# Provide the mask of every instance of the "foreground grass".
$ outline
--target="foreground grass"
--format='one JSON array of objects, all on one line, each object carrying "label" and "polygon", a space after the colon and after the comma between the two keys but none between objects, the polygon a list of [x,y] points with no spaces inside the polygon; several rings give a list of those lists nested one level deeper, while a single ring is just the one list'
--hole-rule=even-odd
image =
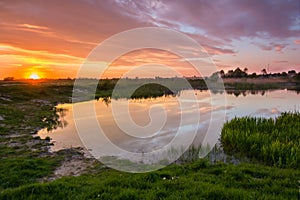
[{"label": "foreground grass", "polygon": [[240,154],[248,157],[253,160],[257,160],[269,165],[273,166],[295,168],[300,168],[300,113],[283,113],[275,119],[271,118],[269,119],[248,117],[236,118],[225,124],[222,131],[221,140],[224,151],[230,154]]},{"label": "foreground grass", "polygon": [[172,165],[159,171],[141,174],[131,174],[108,169],[100,169],[98,173],[93,175],[89,174],[78,177],[67,177],[48,183],[39,183],[26,185],[13,189],[4,190],[0,194],[0,199],[132,199],[233,199],[297,199],[299,194],[298,189],[298,182],[300,176],[300,172],[289,169],[281,169],[259,165],[247,164],[234,165],[221,163],[211,164],[206,160],[200,160],[190,164],[180,165]]}]

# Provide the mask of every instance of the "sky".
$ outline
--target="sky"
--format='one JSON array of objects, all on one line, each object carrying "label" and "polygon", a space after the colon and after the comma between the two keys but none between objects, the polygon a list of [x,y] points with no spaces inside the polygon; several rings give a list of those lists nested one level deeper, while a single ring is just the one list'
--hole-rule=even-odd
[{"label": "sky", "polygon": [[[293,69],[300,72],[300,0],[184,0],[76,0],[71,1],[63,0],[42,1],[38,0],[19,1],[15,0],[0,0],[0,79],[10,76],[17,78],[28,78],[34,74],[43,78],[75,78],[81,65],[95,47],[114,35],[134,28],[153,27],[160,27],[178,31],[194,39],[207,51],[218,70],[222,69],[226,71],[238,67],[243,68],[247,67],[249,72],[260,72],[264,67],[271,72],[279,72]],[[105,78],[120,77],[134,67],[155,63],[159,64],[170,65],[184,76],[198,75],[188,62],[182,62],[182,58],[174,53],[158,49],[142,49],[134,52],[129,52],[113,61],[105,74]],[[155,70],[153,70],[148,76],[155,76]],[[169,42],[167,38],[160,43]],[[140,76],[147,76],[148,73],[144,73]]]}]

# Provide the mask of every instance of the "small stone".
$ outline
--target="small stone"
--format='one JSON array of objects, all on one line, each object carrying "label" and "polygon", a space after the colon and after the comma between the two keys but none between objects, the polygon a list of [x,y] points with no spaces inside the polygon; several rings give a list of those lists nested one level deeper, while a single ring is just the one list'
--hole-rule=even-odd
[{"label": "small stone", "polygon": [[4,119],[1,115],[0,117],[0,121],[4,120]]}]

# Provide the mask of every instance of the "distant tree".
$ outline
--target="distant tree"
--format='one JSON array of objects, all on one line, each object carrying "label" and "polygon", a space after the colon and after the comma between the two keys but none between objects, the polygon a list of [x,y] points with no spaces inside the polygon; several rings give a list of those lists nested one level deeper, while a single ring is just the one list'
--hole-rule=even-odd
[{"label": "distant tree", "polygon": [[248,68],[246,66],[243,71],[245,71],[243,72],[247,74],[248,72]]},{"label": "distant tree", "polygon": [[296,71],[295,70],[292,70],[288,71],[288,74],[296,74]]},{"label": "distant tree", "polygon": [[298,72],[295,76],[294,78],[297,80],[300,80],[300,72]]},{"label": "distant tree", "polygon": [[291,70],[287,72],[289,73],[287,74],[292,75],[296,75],[296,71],[295,70]]},{"label": "distant tree", "polygon": [[233,73],[234,71],[233,70],[229,70],[227,73],[227,77],[231,78],[232,76],[233,78]]},{"label": "distant tree", "polygon": [[283,72],[282,71],[281,76],[285,77],[289,75],[285,72]]},{"label": "distant tree", "polygon": [[219,73],[222,78],[226,75],[225,74],[224,70],[221,70]]},{"label": "distant tree", "polygon": [[250,77],[254,78],[258,76],[257,75],[255,72],[251,74]]},{"label": "distant tree", "polygon": [[2,80],[7,81],[13,81],[14,79],[14,77],[6,77]]},{"label": "distant tree", "polygon": [[263,75],[267,75],[267,70],[265,68],[261,70],[261,71]]},{"label": "distant tree", "polygon": [[233,73],[233,77],[238,78],[245,77],[247,74],[238,67],[238,68],[235,69]]}]

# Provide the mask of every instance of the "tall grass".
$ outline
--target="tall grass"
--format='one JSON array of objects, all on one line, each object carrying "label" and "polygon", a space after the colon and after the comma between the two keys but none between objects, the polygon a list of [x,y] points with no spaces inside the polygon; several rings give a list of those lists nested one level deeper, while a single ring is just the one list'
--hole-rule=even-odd
[{"label": "tall grass", "polygon": [[271,118],[269,119],[249,117],[235,118],[224,125],[221,136],[221,143],[226,153],[233,154],[241,154],[255,160],[261,161],[272,166],[296,168],[300,168],[300,113],[283,113],[275,119]]}]

